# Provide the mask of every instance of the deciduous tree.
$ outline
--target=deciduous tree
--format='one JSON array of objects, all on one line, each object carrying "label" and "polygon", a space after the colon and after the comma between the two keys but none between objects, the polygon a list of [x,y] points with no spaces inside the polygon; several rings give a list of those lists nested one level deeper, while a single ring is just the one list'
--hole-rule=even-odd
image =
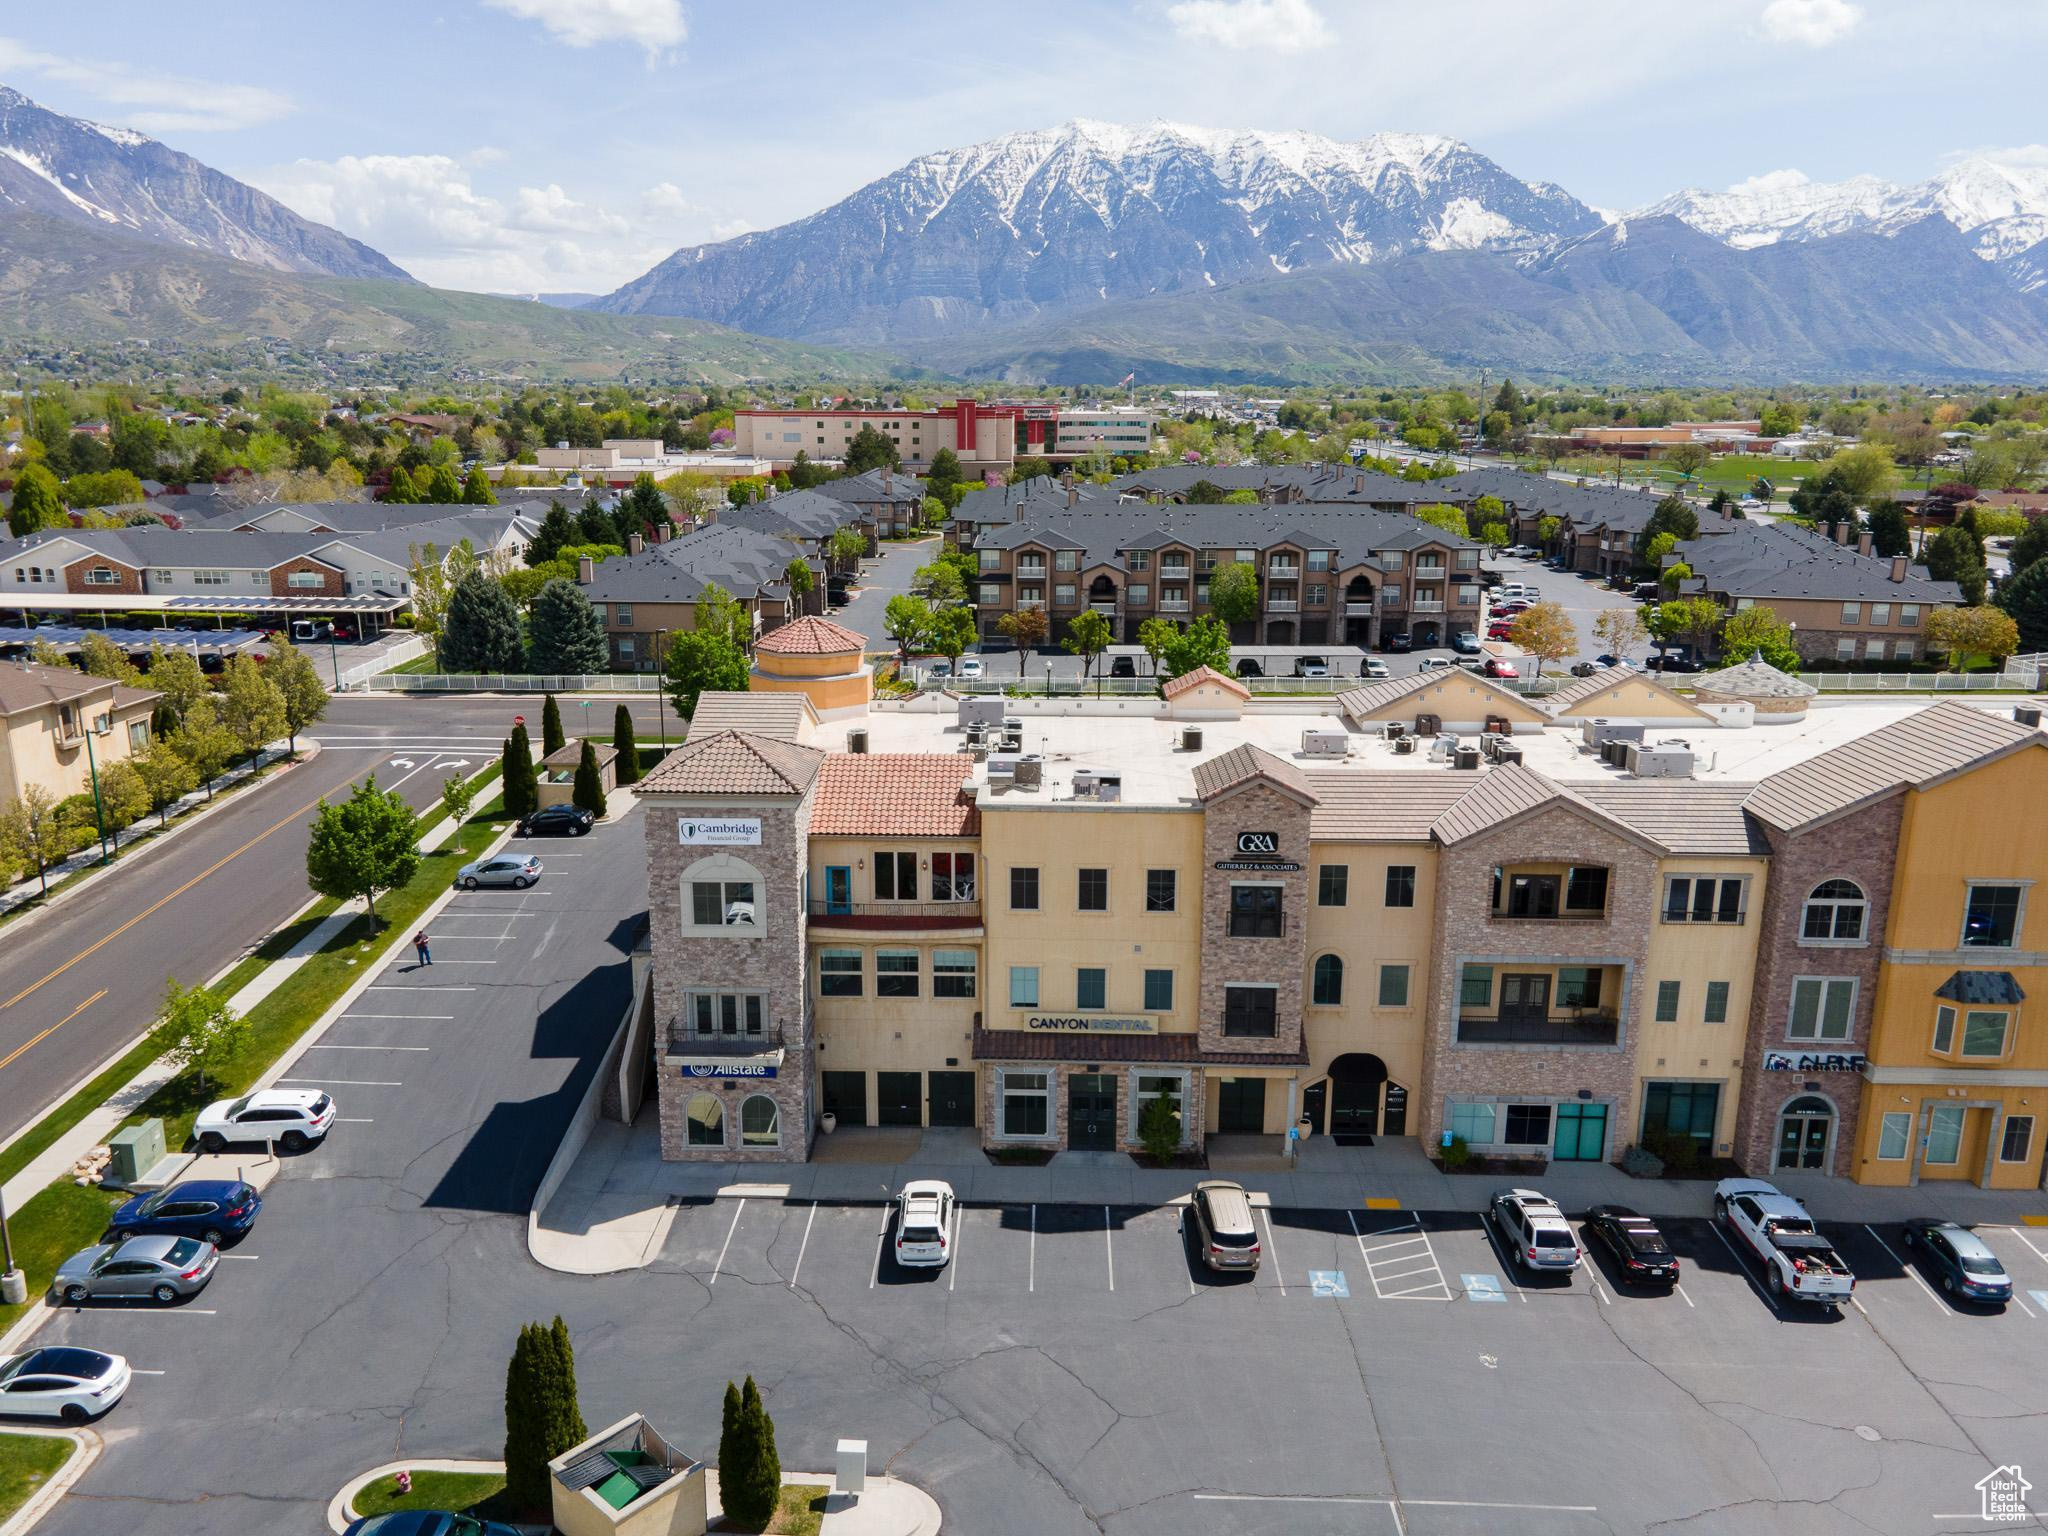
[{"label": "deciduous tree", "polygon": [[10,535],[20,538],[43,529],[68,525],[68,520],[57,477],[41,464],[30,461],[17,472],[7,519]]},{"label": "deciduous tree", "polygon": [[843,461],[850,474],[858,474],[884,467],[894,470],[900,465],[900,453],[893,440],[870,423],[862,426],[849,443]]},{"label": "deciduous tree", "polygon": [[702,691],[746,691],[749,686],[749,667],[745,653],[724,630],[701,630],[681,631],[671,636],[664,667],[667,694],[679,717],[690,720]]},{"label": "deciduous tree", "polygon": [[1719,647],[1722,658],[1731,664],[1739,664],[1756,656],[1775,669],[1791,674],[1799,672],[1801,660],[1793,642],[1791,629],[1771,607],[1751,606],[1728,616],[1722,628]]},{"label": "deciduous tree", "polygon": [[1095,658],[1105,650],[1113,638],[1112,626],[1105,616],[1090,609],[1083,611],[1069,622],[1068,633],[1062,643],[1065,649],[1084,660],[1083,684],[1088,680]]},{"label": "deciduous tree", "polygon": [[1043,607],[1017,608],[1000,616],[997,621],[997,630],[1011,640],[1017,651],[1020,682],[1023,677],[1027,656],[1046,643],[1049,633],[1049,621]]},{"label": "deciduous tree", "polygon": [[291,753],[296,756],[296,734],[323,718],[329,702],[329,693],[322,683],[310,658],[287,640],[280,639],[272,643],[265,675],[276,688],[282,704],[284,723]]},{"label": "deciduous tree", "polygon": [[1639,609],[1632,607],[1603,609],[1597,616],[1594,623],[1595,634],[1605,646],[1607,653],[1625,660],[1648,640],[1648,631]]},{"label": "deciduous tree", "polygon": [[240,750],[250,758],[251,766],[264,745],[287,731],[285,702],[279,686],[266,675],[266,668],[250,656],[237,656],[229,662],[224,674],[220,710],[221,722],[233,736]]},{"label": "deciduous tree", "polygon": [[79,669],[88,675],[114,681],[126,686],[139,688],[145,686],[142,674],[130,663],[126,652],[102,634],[88,632],[81,640],[78,662]]},{"label": "deciduous tree", "polygon": [[212,696],[194,701],[170,739],[170,745],[191,763],[199,780],[206,787],[209,800],[213,797],[214,782],[236,752],[238,745],[236,736],[221,719],[219,708]]},{"label": "deciduous tree", "polygon": [[1230,641],[1228,627],[1217,618],[1204,616],[1196,618],[1166,642],[1158,663],[1164,677],[1171,679],[1206,665],[1228,675],[1230,666]]},{"label": "deciduous tree", "polygon": [[1260,593],[1256,570],[1249,562],[1231,561],[1219,565],[1211,575],[1209,591],[1210,612],[1229,626],[1250,622],[1259,611]]},{"label": "deciduous tree", "polygon": [[348,799],[337,805],[321,800],[312,823],[307,853],[308,883],[314,891],[337,900],[364,899],[374,923],[377,894],[407,884],[418,870],[417,817],[401,793],[378,790],[373,772]]},{"label": "deciduous tree", "polygon": [[192,762],[176,750],[168,740],[157,739],[143,752],[130,759],[144,786],[148,799],[148,808],[159,816],[160,824],[166,823],[168,808],[198,785],[198,772]]},{"label": "deciduous tree", "polygon": [[1947,652],[1951,671],[1968,671],[1972,656],[1980,656],[1995,666],[2019,650],[2019,627],[2008,613],[1992,605],[1936,609],[1926,616],[1925,631],[1930,648]]},{"label": "deciduous tree", "polygon": [[42,784],[31,783],[14,799],[0,807],[0,841],[13,851],[17,864],[35,869],[43,894],[48,892],[47,867],[64,859],[91,838],[61,817],[59,799]]},{"label": "deciduous tree", "polygon": [[931,606],[924,599],[908,594],[899,594],[890,598],[885,606],[884,631],[897,645],[900,658],[906,658],[914,650],[921,649],[930,633],[933,616]]},{"label": "deciduous tree", "polygon": [[147,1035],[147,1042],[156,1053],[182,1068],[195,1071],[200,1092],[206,1092],[208,1074],[239,1055],[246,1045],[249,1031],[246,1019],[230,1006],[226,994],[201,984],[184,989],[174,977],[168,977],[163,1004]]},{"label": "deciduous tree", "polygon": [[1540,677],[1543,662],[1555,662],[1575,653],[1578,647],[1577,632],[1566,610],[1559,603],[1539,602],[1517,615],[1510,628],[1510,638],[1513,643],[1537,658],[1536,675]]},{"label": "deciduous tree", "polygon": [[146,685],[163,695],[163,700],[180,722],[185,718],[191,706],[212,691],[198,660],[189,651],[154,645],[151,650],[151,660]]}]

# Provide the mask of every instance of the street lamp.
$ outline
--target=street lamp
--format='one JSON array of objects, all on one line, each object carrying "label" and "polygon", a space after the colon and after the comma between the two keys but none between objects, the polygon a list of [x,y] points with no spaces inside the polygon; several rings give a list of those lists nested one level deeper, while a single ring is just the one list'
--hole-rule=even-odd
[{"label": "street lamp", "polygon": [[101,847],[103,865],[112,860],[108,847],[100,789],[92,740],[95,731],[92,722],[88,721],[84,732],[93,794],[98,835]]},{"label": "street lamp", "polygon": [[4,1188],[0,1188],[0,1304],[21,1305],[27,1300],[26,1276],[15,1264],[11,1247],[4,1196]]}]

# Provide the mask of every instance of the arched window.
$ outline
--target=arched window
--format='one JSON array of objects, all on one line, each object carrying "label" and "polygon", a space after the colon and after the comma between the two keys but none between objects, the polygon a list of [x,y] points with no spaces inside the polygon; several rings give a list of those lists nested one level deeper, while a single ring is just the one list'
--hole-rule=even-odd
[{"label": "arched window", "polygon": [[1312,973],[1312,1002],[1317,1005],[1336,1006],[1342,1004],[1344,966],[1341,958],[1335,955],[1327,954],[1316,958]]},{"label": "arched window", "polygon": [[723,1146],[725,1140],[723,1124],[723,1105],[716,1095],[701,1092],[690,1099],[686,1107],[688,1146]]},{"label": "arched window", "polygon": [[771,1147],[779,1145],[779,1108],[775,1100],[767,1095],[758,1094],[747,1097],[742,1106],[742,1145],[751,1147],[764,1146]]},{"label": "arched window", "polygon": [[723,853],[696,860],[681,874],[681,922],[686,935],[700,937],[713,933],[738,938],[756,938],[764,931],[767,915],[763,899],[765,886],[756,867],[735,855]]},{"label": "arched window", "polygon": [[1863,889],[1851,880],[1837,878],[1828,880],[1815,887],[1805,903],[1801,939],[1808,941],[1835,942],[1859,942],[1864,939],[1867,902]]}]

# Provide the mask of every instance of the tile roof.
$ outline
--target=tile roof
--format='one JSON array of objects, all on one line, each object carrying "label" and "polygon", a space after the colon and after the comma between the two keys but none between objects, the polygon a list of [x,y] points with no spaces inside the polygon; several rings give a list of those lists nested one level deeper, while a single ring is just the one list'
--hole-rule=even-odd
[{"label": "tile roof", "polygon": [[1433,822],[1430,833],[1439,841],[1447,845],[1489,832],[1538,808],[1553,804],[1571,808],[1616,830],[1633,841],[1656,847],[1655,841],[1630,824],[1621,821],[1573,789],[1549,779],[1524,766],[1510,763],[1481,771],[1477,782]]},{"label": "tile roof", "polygon": [[1306,1065],[1306,1052],[1201,1051],[1199,1035],[1189,1032],[1136,1035],[1078,1034],[1053,1031],[976,1029],[973,1036],[972,1057],[977,1060],[1196,1063],[1211,1065]]},{"label": "tile roof", "polygon": [[1410,695],[1444,682],[1460,682],[1471,685],[1482,694],[1491,692],[1500,704],[1514,706],[1512,713],[1527,719],[1540,719],[1542,712],[1536,703],[1495,680],[1467,668],[1440,669],[1370,682],[1335,695],[1340,710],[1357,721]]},{"label": "tile roof", "polygon": [[1749,811],[1770,826],[1787,831],[1798,830],[1905,787],[1924,788],[1950,775],[2032,744],[2048,744],[2040,729],[1955,702],[1942,702],[1763,779],[1745,801]]},{"label": "tile roof", "polygon": [[1247,742],[1197,765],[1193,771],[1196,794],[1200,800],[1208,801],[1262,777],[1311,804],[1317,799],[1307,776],[1299,767]]},{"label": "tile roof", "polygon": [[1470,774],[1431,774],[1411,771],[1310,769],[1305,772],[1318,801],[1311,814],[1311,837],[1318,840],[1427,842],[1436,819],[1471,788]]},{"label": "tile roof", "polygon": [[711,796],[792,795],[803,793],[817,776],[826,754],[821,749],[738,730],[726,730],[687,741],[662,760],[636,787],[638,793]]},{"label": "tile roof", "polygon": [[1736,856],[1768,854],[1770,848],[1762,830],[1746,812],[1743,804],[1754,785],[1739,783],[1684,781],[1603,781],[1565,786],[1604,813],[1632,827],[1673,854],[1700,856]]},{"label": "tile roof", "polygon": [[961,754],[834,754],[827,757],[820,769],[809,829],[812,836],[972,837],[979,834],[979,814],[973,795],[965,787],[973,772],[973,760]]},{"label": "tile roof", "polygon": [[836,655],[863,652],[867,637],[842,625],[818,616],[804,616],[764,634],[756,643],[757,652],[784,655]]},{"label": "tile roof", "polygon": [[798,692],[778,692],[708,691],[701,693],[684,737],[707,736],[726,730],[736,730],[792,742],[800,741],[809,726],[816,723],[815,711],[806,694]]},{"label": "tile roof", "polygon": [[1576,679],[1541,700],[1538,707],[1554,717],[1560,716],[1568,709],[1634,680],[1694,715],[1706,718],[1704,712],[1672,690],[1659,679],[1649,674],[1641,673],[1624,663],[1597,671],[1589,676]]},{"label": "tile roof", "polygon": [[1162,691],[1164,698],[1170,701],[1201,683],[1208,682],[1219,684],[1242,699],[1248,700],[1251,696],[1251,690],[1239,681],[1212,667],[1203,665],[1172,679],[1164,685]]},{"label": "tile roof", "polygon": [[1762,660],[1759,651],[1749,659],[1736,665],[1696,676],[1692,683],[1696,690],[1734,698],[1809,698],[1817,695],[1818,689],[1795,675],[1782,672]]}]

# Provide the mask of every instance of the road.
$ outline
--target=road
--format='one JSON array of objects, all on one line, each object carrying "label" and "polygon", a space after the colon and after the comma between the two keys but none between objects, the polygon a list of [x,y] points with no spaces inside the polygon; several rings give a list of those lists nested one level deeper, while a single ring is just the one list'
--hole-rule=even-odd
[{"label": "road", "polygon": [[[5,983],[0,989],[0,1141],[17,1132],[145,1030],[172,974],[185,984],[211,977],[243,956],[310,895],[303,876],[307,828],[319,799],[340,797],[371,772],[418,807],[429,805],[450,773],[475,770],[497,753],[514,714],[524,712],[538,737],[539,699],[360,695],[333,699],[327,718],[308,735],[322,745],[319,754],[277,773],[154,851],[130,854],[115,871],[49,912],[4,929]],[[648,735],[657,734],[657,699],[635,701],[635,723]],[[593,705],[593,733],[610,738],[614,700]]]}]

